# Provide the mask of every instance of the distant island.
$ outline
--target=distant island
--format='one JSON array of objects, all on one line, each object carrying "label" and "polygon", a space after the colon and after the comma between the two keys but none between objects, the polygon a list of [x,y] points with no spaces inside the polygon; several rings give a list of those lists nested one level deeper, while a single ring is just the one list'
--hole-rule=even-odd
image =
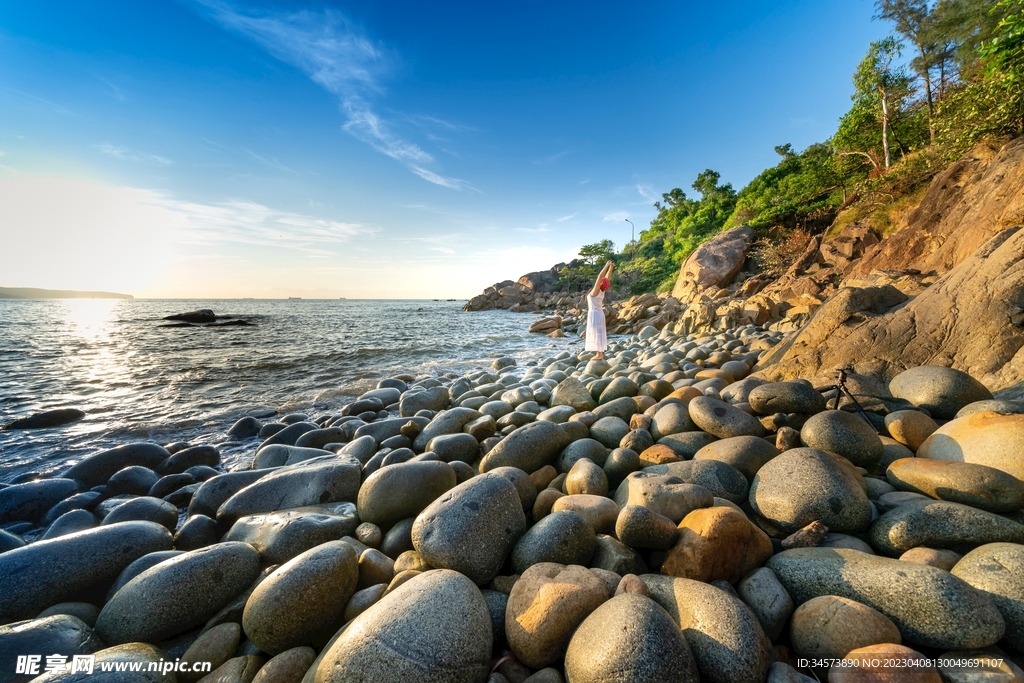
[{"label": "distant island", "polygon": [[0,287],[0,299],[49,299],[82,298],[125,299],[133,299],[133,295],[119,293],[95,291],[54,290],[35,288],[10,288]]}]

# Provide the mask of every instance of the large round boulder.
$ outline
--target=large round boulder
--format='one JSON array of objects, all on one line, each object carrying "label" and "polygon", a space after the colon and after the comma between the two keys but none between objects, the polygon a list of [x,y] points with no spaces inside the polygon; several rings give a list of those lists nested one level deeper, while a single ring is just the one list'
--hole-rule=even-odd
[{"label": "large round boulder", "polygon": [[487,583],[496,575],[515,544],[526,529],[526,521],[520,496],[514,484],[508,479],[498,474],[487,474],[474,477],[448,491],[424,509],[416,518],[412,528],[412,541],[415,548],[431,566],[459,571],[479,584]]},{"label": "large round boulder", "polygon": [[203,623],[253,582],[260,572],[259,554],[248,543],[227,542],[186,553],[165,561],[141,573],[118,590],[103,607],[97,620],[96,630],[104,642],[115,644],[134,642],[159,642]]},{"label": "large round boulder", "polygon": [[983,465],[1001,470],[1024,481],[1024,459],[1019,456],[1024,450],[1024,415],[1018,414],[1004,415],[989,411],[983,411],[953,420],[943,425],[924,441],[916,453],[921,458],[962,462]]},{"label": "large round boulder", "polygon": [[603,683],[609,681],[635,682],[656,680],[668,683],[698,683],[699,675],[689,647],[679,628],[664,609],[648,597],[626,593],[618,596],[606,602],[589,615],[574,633],[567,650],[565,661],[566,677],[574,683]]},{"label": "large round boulder", "polygon": [[883,445],[877,433],[859,416],[839,410],[828,410],[812,416],[804,424],[800,431],[800,439],[805,446],[837,454],[843,456],[855,465],[871,471],[877,466],[883,455]]},{"label": "large round boulder", "polygon": [[1018,653],[1024,652],[1024,546],[1017,543],[994,543],[981,546],[967,554],[952,568],[951,573],[987,595],[1000,611],[1006,623],[1005,643]]},{"label": "large round boulder", "polygon": [[992,394],[984,385],[966,373],[952,368],[937,366],[919,366],[904,371],[893,377],[889,384],[889,391],[894,397],[903,399],[918,407],[927,409],[935,418],[952,419],[960,409],[973,402],[993,399]]},{"label": "large round boulder", "polygon": [[1024,543],[1024,526],[1002,516],[957,503],[922,499],[908,501],[886,512],[873,522],[868,533],[871,544],[875,549],[896,558],[908,550],[920,546],[937,549],[979,545],[998,542]]},{"label": "large round boulder", "polygon": [[762,467],[751,484],[748,501],[755,512],[788,532],[793,532],[815,521],[821,522],[835,532],[861,532],[870,524],[872,515],[871,504],[867,497],[862,477],[846,459],[813,448],[796,448],[785,451]]},{"label": "large round boulder", "polygon": [[887,469],[886,476],[890,484],[901,490],[919,493],[935,498],[963,504],[996,513],[1013,512],[1024,508],[1024,482],[1000,470],[982,465],[952,461],[943,461],[920,458],[906,458],[894,461]]},{"label": "large round boulder", "polygon": [[373,681],[377,683],[456,683],[486,680],[491,665],[492,629],[487,604],[478,588],[466,577],[456,572],[438,569],[415,576],[396,588],[356,617],[324,651],[312,677],[312,683],[346,683],[350,681]]},{"label": "large round boulder", "polygon": [[455,471],[445,461],[421,461],[400,463],[381,468],[369,476],[359,489],[357,506],[360,520],[373,523],[385,530],[400,520],[415,516],[434,500],[457,484]]},{"label": "large round boulder", "polygon": [[517,467],[529,473],[553,463],[557,454],[571,442],[567,434],[556,422],[538,421],[522,426],[501,441],[485,455],[480,464],[481,473],[503,466]]},{"label": "large round boulder", "polygon": [[343,541],[331,541],[306,551],[278,568],[256,587],[245,605],[242,622],[247,637],[263,652],[276,654],[293,647],[310,644],[319,632],[329,627],[342,613],[355,590],[359,577],[358,557],[352,547]]}]

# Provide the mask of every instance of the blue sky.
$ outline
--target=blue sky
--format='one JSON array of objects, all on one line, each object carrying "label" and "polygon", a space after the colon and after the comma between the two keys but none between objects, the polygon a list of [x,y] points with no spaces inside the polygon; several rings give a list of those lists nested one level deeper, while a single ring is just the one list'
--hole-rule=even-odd
[{"label": "blue sky", "polygon": [[639,231],[649,224],[660,193],[688,185],[708,166],[739,188],[777,158],[772,147],[788,142],[799,148],[828,137],[849,104],[850,76],[870,41],[888,33],[867,0],[800,0],[788,2],[506,3],[231,3],[212,0],[151,3],[74,1],[0,4],[0,225],[10,258],[0,273],[0,285],[114,290],[145,296],[468,297],[493,282],[573,258],[580,245],[608,238],[620,245],[629,240],[631,219]]}]

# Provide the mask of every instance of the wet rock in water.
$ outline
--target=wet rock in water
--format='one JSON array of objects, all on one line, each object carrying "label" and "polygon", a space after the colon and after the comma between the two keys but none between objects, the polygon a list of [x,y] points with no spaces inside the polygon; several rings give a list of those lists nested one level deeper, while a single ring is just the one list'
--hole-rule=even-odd
[{"label": "wet rock in water", "polygon": [[278,654],[265,663],[251,683],[300,683],[305,673],[309,669],[316,657],[315,651],[309,647],[297,647]]},{"label": "wet rock in water", "polygon": [[868,533],[872,546],[890,556],[897,557],[909,549],[919,546],[934,548],[950,548],[966,545],[977,545],[1000,542],[1024,543],[1024,526],[998,515],[957,503],[924,499],[905,503],[896,507],[879,517],[871,526]]},{"label": "wet rock in water", "polygon": [[762,466],[780,453],[776,447],[761,438],[750,436],[741,436],[716,441],[698,450],[694,456],[694,460],[713,460],[727,464],[742,473],[749,483]]},{"label": "wet rock in water", "polygon": [[933,416],[942,419],[952,419],[960,409],[973,402],[993,399],[990,391],[982,384],[966,373],[952,368],[937,366],[920,366],[908,369],[893,377],[889,384],[889,391],[895,397],[904,399],[918,407],[927,409]]},{"label": "wet rock in water", "polygon": [[564,655],[573,633],[588,615],[609,598],[608,588],[592,571],[580,566],[569,566],[553,563],[540,563],[530,566],[517,580],[509,596],[505,619],[505,630],[510,647],[520,661],[532,668],[540,668],[560,661]]},{"label": "wet rock in water", "polygon": [[432,566],[461,572],[480,585],[487,583],[496,575],[515,544],[526,530],[526,522],[520,497],[513,483],[500,475],[490,474],[475,477],[451,489],[429,505],[416,517],[412,530],[413,546]]},{"label": "wet rock in water", "polygon": [[734,681],[764,681],[772,657],[770,644],[753,612],[737,598],[712,585],[689,579],[647,574],[640,577],[647,586],[653,599],[678,623],[694,657],[702,681],[713,683],[730,683]]},{"label": "wet rock in water", "polygon": [[558,511],[548,515],[529,528],[516,544],[512,553],[512,566],[516,573],[523,574],[530,566],[544,562],[572,565],[588,565],[593,555],[596,543],[596,535],[592,527],[579,514],[568,511]]},{"label": "wet rock in water", "polygon": [[447,407],[449,402],[449,393],[447,387],[434,387],[420,391],[407,391],[401,395],[399,402],[399,416],[404,417],[411,417],[421,410],[439,411]]},{"label": "wet rock in water", "polygon": [[154,443],[140,442],[120,446],[89,456],[66,471],[62,476],[77,481],[83,489],[103,484],[117,471],[130,466],[137,465],[154,469],[171,455],[166,449]]},{"label": "wet rock in water", "polygon": [[225,542],[211,547],[189,552],[166,561],[147,570],[134,578],[117,591],[104,606],[97,620],[96,633],[107,643],[158,642],[201,624],[253,582],[260,570],[259,553],[246,543]]},{"label": "wet rock in water", "polygon": [[194,494],[189,504],[189,514],[203,514],[210,517],[216,517],[217,511],[222,504],[236,493],[261,478],[271,473],[274,469],[264,470],[246,470],[221,474],[204,481],[201,487]]},{"label": "wet rock in water", "polygon": [[38,522],[52,506],[76,492],[79,488],[77,482],[68,478],[56,478],[39,480],[17,484],[0,489],[0,524],[15,521],[23,521]]},{"label": "wet rock in water", "polygon": [[217,511],[217,519],[234,521],[242,516],[318,504],[345,501],[355,501],[360,486],[361,467],[358,461],[351,457],[326,455],[322,458],[317,458],[294,465],[279,468],[245,487],[226,500]]},{"label": "wet rock in water", "polygon": [[616,521],[615,534],[620,541],[633,548],[647,548],[665,550],[671,547],[675,542],[678,533],[677,524],[667,517],[641,505],[626,505],[621,509]]},{"label": "wet rock in water", "polygon": [[873,608],[853,600],[838,596],[827,595],[814,598],[800,605],[793,614],[790,630],[791,643],[797,655],[802,658],[840,659],[850,650],[883,643],[901,644],[900,632],[890,619]]},{"label": "wet rock in water", "polygon": [[816,391],[810,383],[802,380],[784,382],[770,383],[759,385],[750,390],[747,400],[754,411],[762,415],[770,415],[778,413],[796,413],[812,415],[826,410],[826,402],[820,393]]},{"label": "wet rock in water", "polygon": [[178,512],[175,506],[163,500],[147,496],[141,496],[127,501],[118,505],[103,518],[102,525],[109,525],[127,521],[148,521],[157,523],[173,531],[177,525]]},{"label": "wet rock in water", "polygon": [[74,655],[87,655],[102,649],[103,645],[95,635],[90,627],[76,617],[68,615],[56,615],[28,621],[22,621],[0,626],[0,665],[2,669],[5,683],[24,683],[35,677],[45,667],[46,661],[40,662],[40,670],[34,674],[16,674],[19,655],[23,657],[27,654],[39,654],[45,657],[52,654],[64,655],[69,662]]},{"label": "wet rock in water", "polygon": [[201,324],[212,323],[216,322],[217,317],[211,309],[196,309],[198,310],[163,317],[162,320],[168,320],[192,323]]},{"label": "wet rock in water", "polygon": [[991,412],[980,412],[948,422],[927,438],[917,451],[917,457],[938,460],[957,461],[988,466],[1001,470],[1024,481],[1024,459],[1019,457],[1024,448],[1024,414],[1002,415]]},{"label": "wet rock in water", "polygon": [[438,461],[423,462],[407,462],[384,467],[370,475],[359,489],[357,506],[360,519],[386,529],[405,518],[414,517],[445,492],[455,487],[457,483],[455,471],[446,463]]},{"label": "wet rock in water", "polygon": [[773,554],[772,543],[768,536],[749,521],[744,514],[728,507],[711,507],[692,511],[679,523],[677,540],[662,564],[660,571],[664,574],[707,582],[719,580],[735,583],[765,562]]},{"label": "wet rock in water", "polygon": [[264,449],[274,445],[283,445],[294,446],[300,437],[306,433],[318,429],[318,425],[311,422],[298,422],[288,425],[284,428],[277,431],[265,439],[260,445],[257,450],[257,454]]},{"label": "wet rock in water", "polygon": [[173,454],[154,469],[160,475],[181,473],[191,467],[203,465],[214,468],[220,464],[220,454],[215,447],[207,445],[200,445],[184,449]]},{"label": "wet rock in water", "polygon": [[278,444],[274,444],[260,449],[253,460],[251,469],[257,470],[297,464],[315,458],[322,457],[330,453],[320,448],[311,448]]},{"label": "wet rock in water", "polygon": [[564,430],[557,424],[544,421],[538,421],[526,425],[517,429],[499,443],[481,460],[480,467],[481,474],[502,465],[516,467],[529,473],[553,463],[556,457],[570,442]]},{"label": "wet rock in water", "polygon": [[1004,643],[1017,652],[1024,652],[1024,546],[1014,543],[993,543],[978,547],[966,555],[951,569],[951,573],[987,595],[1000,611],[1006,623]]},{"label": "wet rock in water", "polygon": [[762,437],[765,429],[755,417],[717,399],[707,396],[700,396],[691,400],[688,404],[689,414],[694,423],[704,431],[718,438],[727,438],[739,436],[749,436]]},{"label": "wet rock in water", "polygon": [[237,420],[228,431],[227,435],[229,439],[239,441],[248,439],[257,436],[262,426],[258,419],[252,416],[248,415]]},{"label": "wet rock in water", "polygon": [[490,669],[492,642],[492,632],[487,605],[478,588],[464,576],[453,571],[437,570],[423,573],[404,583],[361,614],[343,630],[321,656],[312,679],[315,683],[338,683],[361,680],[383,683],[451,683],[457,681],[484,681]]},{"label": "wet rock in water", "polygon": [[[886,643],[855,649],[843,656],[843,662],[832,667],[828,676],[829,683],[860,683],[864,681],[883,683],[898,683],[909,680],[906,672],[912,672],[913,683],[942,683],[942,679],[934,667],[934,661],[909,647],[897,644]],[[896,667],[891,665],[898,662],[902,666]]]},{"label": "wet rock in water", "polygon": [[353,594],[359,577],[359,568],[356,554],[350,545],[341,541],[330,541],[304,552],[278,568],[256,588],[246,603],[242,624],[247,637],[265,653],[276,654],[293,647],[311,644],[315,635],[330,626],[340,617]]},{"label": "wet rock in water", "polygon": [[755,512],[790,533],[818,520],[834,531],[861,532],[871,523],[871,506],[863,487],[863,478],[847,460],[813,448],[798,448],[785,451],[762,467],[751,484],[748,501]]},{"label": "wet rock in water", "polygon": [[665,610],[650,598],[638,595],[622,594],[604,603],[587,617],[572,636],[565,658],[566,676],[575,683],[602,683],[606,681],[645,681],[654,680],[684,683],[698,683],[699,677],[690,648],[679,629]]},{"label": "wet rock in water", "polygon": [[881,612],[896,625],[905,641],[929,647],[962,649],[984,647],[994,644],[1004,635],[1005,622],[994,603],[983,593],[945,571],[933,567],[870,555],[853,550],[824,548],[807,548],[783,551],[766,562],[799,605],[821,595],[836,595],[860,602]]},{"label": "wet rock in water", "polygon": [[86,492],[75,494],[58,502],[47,511],[40,521],[44,525],[50,524],[62,515],[69,511],[77,509],[83,509],[92,511],[96,505],[101,499],[101,494],[96,491],[86,491]]},{"label": "wet rock in water", "polygon": [[346,431],[339,427],[327,427],[325,428],[311,430],[301,435],[295,442],[296,447],[301,448],[322,449],[329,444],[334,443],[341,443],[347,441]]},{"label": "wet rock in water", "polygon": [[184,487],[197,483],[195,479],[191,474],[185,473],[178,473],[164,476],[157,480],[149,490],[143,494],[158,498],[163,498],[179,490]]},{"label": "wet rock in water", "polygon": [[874,429],[859,416],[839,410],[828,410],[812,416],[804,424],[800,431],[801,441],[805,446],[841,455],[857,466],[872,471],[877,465],[883,456],[883,445]]},{"label": "wet rock in water", "polygon": [[72,510],[66,513],[53,522],[38,540],[46,540],[93,528],[97,525],[97,521],[92,513],[85,510]]},{"label": "wet rock in water", "polygon": [[1024,483],[1001,470],[981,465],[951,461],[930,460],[922,458],[908,458],[895,461],[887,467],[886,476],[891,484],[900,490],[916,492],[938,499],[960,503],[991,512],[1013,512],[1024,508]]},{"label": "wet rock in water", "polygon": [[151,552],[171,549],[172,536],[164,527],[150,522],[126,522],[76,533],[10,550],[0,554],[0,620],[7,622],[28,617],[51,605],[64,601],[78,593],[110,581],[136,559]]},{"label": "wet rock in water", "polygon": [[786,623],[793,611],[794,605],[792,598],[779,581],[772,570],[766,567],[762,567],[743,578],[737,585],[737,593],[743,601],[755,614],[769,640],[774,641],[780,636]]},{"label": "wet rock in water", "polygon": [[80,420],[85,417],[85,413],[79,409],[69,408],[62,408],[45,411],[23,418],[15,420],[4,425],[3,429],[12,430],[40,429],[60,426]]}]

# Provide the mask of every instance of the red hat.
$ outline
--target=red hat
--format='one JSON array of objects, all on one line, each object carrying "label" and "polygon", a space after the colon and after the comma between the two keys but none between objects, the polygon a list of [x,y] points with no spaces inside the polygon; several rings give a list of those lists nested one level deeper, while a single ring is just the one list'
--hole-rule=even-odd
[{"label": "red hat", "polygon": [[607,278],[602,278],[599,284],[600,291],[607,291],[610,287],[610,280]]}]

